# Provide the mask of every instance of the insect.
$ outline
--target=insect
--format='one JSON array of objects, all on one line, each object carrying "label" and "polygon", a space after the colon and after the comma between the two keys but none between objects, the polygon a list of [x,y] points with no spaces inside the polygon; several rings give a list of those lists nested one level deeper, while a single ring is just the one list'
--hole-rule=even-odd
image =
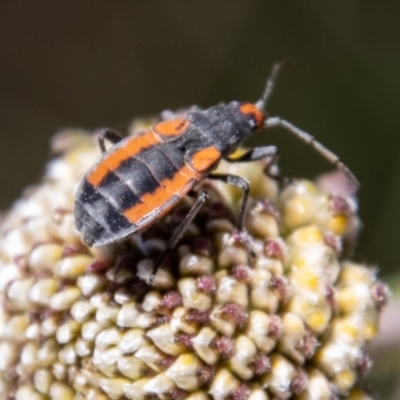
[{"label": "insect", "polygon": [[[204,178],[220,180],[243,189],[243,196],[236,223],[236,229],[239,234],[244,233],[243,223],[249,192],[249,183],[244,177],[228,174],[218,174],[211,172],[217,167],[220,160],[225,159],[231,162],[249,162],[267,158],[272,166],[278,155],[278,149],[274,146],[257,147],[248,151],[238,158],[233,159],[229,157],[247,137],[256,131],[271,127],[280,126],[306,142],[338,168],[358,187],[358,181],[348,168],[340,161],[338,157],[307,133],[279,117],[267,117],[266,106],[272,92],[278,72],[288,62],[281,62],[274,65],[261,99],[254,103],[233,101],[228,104],[220,104],[204,110],[193,108],[184,116],[179,116],[156,123],[151,129],[123,138],[113,131],[105,130],[99,135],[99,145],[103,154],[84,176],[77,191],[75,202],[75,219],[77,229],[82,233],[83,239],[89,246],[100,246],[119,241],[136,232],[143,230],[169,211]],[[166,249],[154,262],[151,282],[170,250],[174,248],[185,230],[208,197],[207,191],[200,190],[190,211],[168,241]],[[108,151],[105,147],[105,139],[114,144]]]}]

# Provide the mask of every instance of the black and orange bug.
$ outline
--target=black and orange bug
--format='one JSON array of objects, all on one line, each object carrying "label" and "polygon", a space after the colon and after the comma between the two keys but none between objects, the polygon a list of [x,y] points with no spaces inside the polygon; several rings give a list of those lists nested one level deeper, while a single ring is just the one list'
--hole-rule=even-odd
[{"label": "black and orange bug", "polygon": [[[267,117],[265,109],[273,88],[278,72],[287,62],[281,62],[274,65],[262,97],[255,104],[251,103],[234,101],[228,104],[220,104],[204,110],[194,107],[184,115],[161,121],[151,128],[123,139],[113,131],[104,130],[99,137],[99,144],[103,154],[84,176],[77,191],[75,202],[75,217],[77,229],[82,233],[84,241],[90,246],[100,246],[121,240],[134,233],[144,229],[166,214],[173,207],[204,178],[218,179],[243,189],[243,196],[235,227],[245,242],[243,223],[249,191],[249,182],[243,177],[227,174],[212,174],[221,159],[225,159],[231,162],[247,162],[268,158],[271,165],[279,155],[276,146],[257,147],[234,159],[229,158],[239,145],[255,131],[277,126],[282,127],[309,144],[344,173],[358,187],[358,182],[356,178],[337,156],[307,133],[279,117]],[[207,191],[199,190],[197,199],[186,217],[168,241],[166,250],[155,260],[151,280],[169,252],[176,244],[208,196]],[[114,144],[107,152],[104,143],[106,139]]]}]

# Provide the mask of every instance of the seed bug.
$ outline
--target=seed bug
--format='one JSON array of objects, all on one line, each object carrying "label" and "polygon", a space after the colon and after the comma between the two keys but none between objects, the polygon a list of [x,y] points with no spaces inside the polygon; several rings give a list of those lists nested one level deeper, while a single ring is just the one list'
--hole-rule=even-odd
[{"label": "seed bug", "polygon": [[[124,138],[115,132],[107,129],[99,135],[99,144],[103,154],[84,176],[77,191],[75,202],[75,217],[77,229],[82,233],[83,239],[89,246],[100,246],[119,241],[136,232],[143,230],[165,215],[170,210],[203,179],[216,179],[242,189],[243,195],[236,222],[236,229],[243,242],[247,242],[243,225],[246,206],[250,189],[249,182],[243,177],[230,174],[217,174],[213,172],[222,158],[230,162],[249,162],[264,159],[268,159],[268,165],[273,165],[278,156],[278,149],[273,145],[253,148],[237,158],[229,158],[240,144],[254,132],[265,128],[282,127],[313,147],[319,153],[338,168],[358,187],[357,179],[338,157],[309,134],[280,117],[267,117],[266,106],[271,95],[278,73],[287,62],[281,62],[274,65],[261,99],[254,103],[233,101],[228,104],[220,104],[204,110],[194,107],[189,110],[187,114],[158,122],[152,128]],[[185,218],[167,242],[167,247],[154,262],[151,282],[170,250],[175,246],[184,232],[208,197],[206,190],[200,190],[197,195],[197,199]],[[105,147],[105,139],[114,144],[108,151]]]}]

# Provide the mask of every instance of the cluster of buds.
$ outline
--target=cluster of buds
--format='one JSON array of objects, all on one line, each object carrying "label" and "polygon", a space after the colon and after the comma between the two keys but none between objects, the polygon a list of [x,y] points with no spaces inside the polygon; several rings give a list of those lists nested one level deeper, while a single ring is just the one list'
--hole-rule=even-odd
[{"label": "cluster of buds", "polygon": [[190,208],[192,199],[186,198],[164,218],[142,233],[136,234],[125,241],[100,248],[89,248],[83,244],[74,224],[74,194],[81,176],[100,154],[93,136],[80,132],[67,131],[56,136],[52,146],[61,155],[49,163],[43,183],[27,190],[3,218],[0,233],[0,398],[22,400],[101,400],[105,399],[240,400],[297,399],[302,400],[373,399],[358,383],[371,365],[363,347],[377,335],[379,315],[387,295],[387,288],[377,279],[375,269],[343,260],[354,242],[359,223],[353,194],[331,194],[311,181],[296,181],[283,188],[264,174],[262,163],[220,165],[221,170],[246,177],[252,186],[245,224],[255,257],[251,257],[235,233],[235,217],[242,193],[221,183],[203,181],[210,198],[183,236],[177,247],[158,272],[152,285],[148,284],[154,258],[165,246],[168,238]]}]

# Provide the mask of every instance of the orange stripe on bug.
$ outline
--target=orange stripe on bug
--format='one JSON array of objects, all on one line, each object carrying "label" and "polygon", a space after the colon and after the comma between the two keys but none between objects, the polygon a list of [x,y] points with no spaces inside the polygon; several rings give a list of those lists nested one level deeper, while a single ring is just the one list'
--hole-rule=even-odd
[{"label": "orange stripe on bug", "polygon": [[153,127],[154,131],[159,134],[165,136],[178,136],[182,134],[187,128],[191,122],[181,117],[179,118],[173,119],[160,122]]},{"label": "orange stripe on bug", "polygon": [[104,178],[109,172],[109,168],[108,167],[104,162],[105,161],[101,161],[87,176],[87,181],[95,187],[98,187]]},{"label": "orange stripe on bug", "polygon": [[120,147],[105,156],[103,160],[88,174],[87,179],[94,187],[98,187],[109,172],[117,169],[125,160],[138,154],[143,150],[152,146],[162,141],[155,135],[153,131],[149,130],[135,137],[129,139]]},{"label": "orange stripe on bug", "polygon": [[124,149],[123,147],[120,147],[113,152],[109,154],[105,157],[104,162],[108,167],[109,170],[112,171],[116,169],[120,166],[122,162],[129,158],[130,156]]},{"label": "orange stripe on bug", "polygon": [[175,173],[172,179],[164,179],[161,183],[164,188],[173,195],[177,195],[181,196],[187,192],[187,186],[192,180],[199,181],[203,176],[192,170],[188,166],[184,166],[176,173]]},{"label": "orange stripe on bug", "polygon": [[133,138],[125,143],[123,147],[126,152],[132,157],[137,155],[143,150],[152,146],[162,141],[157,137],[152,130],[148,130],[142,134]]},{"label": "orange stripe on bug", "polygon": [[[178,171],[174,175],[172,179],[164,179],[154,193],[146,193],[141,198],[141,203],[137,204],[124,212],[124,216],[133,224],[137,223],[148,214],[155,210],[162,208],[173,196],[177,196],[181,197],[188,192],[187,187],[189,185],[193,186],[202,176],[185,166]],[[163,210],[165,213],[167,210]]]},{"label": "orange stripe on bug", "polygon": [[152,211],[153,211],[146,203],[142,202],[127,210],[123,212],[124,216],[133,224],[135,224],[147,214],[148,214]]},{"label": "orange stripe on bug", "polygon": [[221,154],[216,147],[211,146],[201,150],[193,154],[190,161],[192,167],[197,171],[203,173],[207,171],[211,167],[220,160]]}]

